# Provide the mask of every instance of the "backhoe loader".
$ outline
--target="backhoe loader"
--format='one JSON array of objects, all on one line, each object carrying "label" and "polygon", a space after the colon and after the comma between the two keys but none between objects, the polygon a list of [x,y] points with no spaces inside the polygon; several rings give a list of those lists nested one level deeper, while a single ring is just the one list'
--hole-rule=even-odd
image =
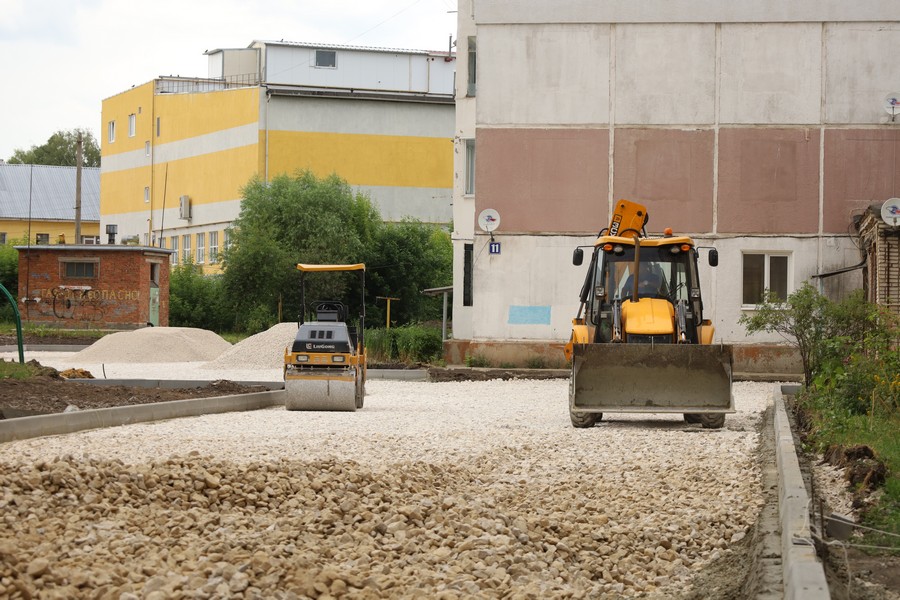
[{"label": "backhoe loader", "polygon": [[[649,218],[645,206],[626,200],[618,200],[609,227],[601,230],[591,249],[590,263],[580,295],[580,305],[565,352],[572,366],[569,389],[570,420],[576,428],[591,427],[609,412],[682,413],[687,423],[698,423],[705,428],[722,428],[727,413],[734,413],[732,389],[732,347],[713,343],[714,326],[703,318],[703,305],[698,274],[698,248],[690,237],[673,235],[669,228],[661,237],[647,238],[646,227]],[[574,249],[573,264],[580,267],[584,258],[583,248]],[[708,258],[710,266],[718,265],[718,251],[710,248]]]}]

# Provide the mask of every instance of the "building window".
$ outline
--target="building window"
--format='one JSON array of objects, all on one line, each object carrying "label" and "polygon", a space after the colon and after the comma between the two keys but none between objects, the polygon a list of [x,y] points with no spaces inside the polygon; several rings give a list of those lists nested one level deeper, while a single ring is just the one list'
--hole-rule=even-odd
[{"label": "building window", "polygon": [[37,233],[35,237],[35,243],[39,245],[49,245],[49,233]]},{"label": "building window", "polygon": [[66,278],[93,278],[97,277],[97,265],[96,261],[85,261],[83,262],[67,261],[62,264],[64,271],[62,276]]},{"label": "building window", "polygon": [[128,117],[128,133],[129,137],[134,137],[136,132],[136,115],[131,113]]},{"label": "building window", "polygon": [[209,233],[209,264],[216,264],[218,261],[218,231],[213,231]]},{"label": "building window", "polygon": [[80,244],[91,245],[99,245],[100,241],[100,236],[82,236]]},{"label": "building window", "polygon": [[149,141],[145,141],[145,156],[149,157],[151,153],[151,148],[150,143]]},{"label": "building window", "polygon": [[145,186],[144,191],[144,200],[145,204],[150,202],[150,190],[149,186]]},{"label": "building window", "polygon": [[172,264],[178,264],[178,250],[179,240],[178,236],[171,236],[171,248],[173,251],[171,255],[170,254],[170,259]]},{"label": "building window", "polygon": [[203,233],[196,233],[196,252],[195,256],[196,258],[195,262],[198,264],[203,264],[205,261],[205,239],[206,235],[204,231]]},{"label": "building window", "polygon": [[789,293],[789,255],[772,253],[744,253],[742,269],[742,305],[747,306],[753,306],[762,302],[767,291],[777,300],[786,301]]},{"label": "building window", "polygon": [[7,233],[5,232],[0,232],[0,245],[5,245],[7,242]]},{"label": "building window", "polygon": [[463,287],[463,306],[473,306],[473,244],[464,244]]},{"label": "building window", "polygon": [[475,193],[475,139],[465,139],[466,147],[466,159],[465,182],[465,194],[470,195]]},{"label": "building window", "polygon": [[315,66],[319,68],[336,68],[336,51],[330,50],[315,50]]},{"label": "building window", "polygon": [[108,142],[112,143],[115,141],[116,131],[116,124],[114,120],[108,122]]},{"label": "building window", "polygon": [[160,117],[156,117],[156,136],[160,138],[161,124]]},{"label": "building window", "polygon": [[232,241],[231,238],[231,232],[228,228],[224,232],[224,251],[227,253],[231,246]]},{"label": "building window", "polygon": [[470,36],[468,39],[468,69],[467,92],[467,96],[473,97],[476,96],[476,37]]},{"label": "building window", "polygon": [[191,263],[191,238],[190,234],[184,234],[182,237],[182,263],[187,264]]}]

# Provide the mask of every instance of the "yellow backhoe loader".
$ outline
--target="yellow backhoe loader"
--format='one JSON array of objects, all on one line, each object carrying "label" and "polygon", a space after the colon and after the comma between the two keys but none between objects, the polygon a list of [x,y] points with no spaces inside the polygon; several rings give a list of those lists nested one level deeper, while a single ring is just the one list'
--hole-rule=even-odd
[{"label": "yellow backhoe loader", "polygon": [[[298,264],[297,268],[301,274],[301,296],[302,310],[295,339],[285,350],[283,371],[286,395],[285,406],[287,410],[326,411],[354,411],[363,407],[367,364],[367,357],[364,341],[364,312],[365,264],[339,265],[320,265]],[[359,271],[362,291],[361,311],[358,330],[347,323],[347,307],[339,301],[321,301],[314,303],[315,320],[306,322],[306,310],[305,276],[310,272]]]},{"label": "yellow backhoe loader", "polygon": [[[645,226],[649,218],[645,206],[626,200],[619,200],[608,228],[602,229],[592,248],[590,264],[580,295],[580,305],[565,352],[572,365],[569,390],[570,419],[575,428],[590,427],[602,419],[603,412],[682,413],[687,423],[698,423],[707,428],[722,428],[726,414],[734,412],[732,389],[732,347],[713,343],[714,326],[703,318],[703,305],[698,274],[698,249],[690,237],[673,235],[669,228],[661,237],[647,238]],[[572,263],[579,267],[583,262],[584,251],[576,247]],[[718,251],[710,248],[708,258],[711,267],[718,264]]]}]

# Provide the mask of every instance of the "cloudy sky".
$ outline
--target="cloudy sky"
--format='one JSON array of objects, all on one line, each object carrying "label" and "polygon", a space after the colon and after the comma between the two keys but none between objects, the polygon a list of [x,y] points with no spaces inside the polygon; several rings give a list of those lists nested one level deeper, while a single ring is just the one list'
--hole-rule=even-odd
[{"label": "cloudy sky", "polygon": [[99,141],[101,100],[162,75],[206,76],[208,72],[206,49],[247,47],[253,40],[277,40],[445,51],[456,27],[456,0],[161,0],[139,2],[134,0],[0,0],[0,76],[4,82],[0,98],[0,159],[9,159],[15,150],[43,144],[55,131],[88,128]]}]

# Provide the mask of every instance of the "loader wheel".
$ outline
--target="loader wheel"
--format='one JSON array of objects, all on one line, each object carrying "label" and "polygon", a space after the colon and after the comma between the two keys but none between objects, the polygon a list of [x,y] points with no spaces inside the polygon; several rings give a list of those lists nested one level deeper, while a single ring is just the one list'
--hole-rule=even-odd
[{"label": "loader wheel", "polygon": [[689,424],[697,424],[701,423],[701,415],[696,414],[684,413],[684,421]]},{"label": "loader wheel", "polygon": [[576,428],[587,428],[591,427],[602,419],[602,413],[575,412],[570,410],[570,418],[572,425]]},{"label": "loader wheel", "polygon": [[698,415],[699,421],[703,428],[714,429],[718,429],[723,427],[725,422],[725,414],[704,414]]}]

